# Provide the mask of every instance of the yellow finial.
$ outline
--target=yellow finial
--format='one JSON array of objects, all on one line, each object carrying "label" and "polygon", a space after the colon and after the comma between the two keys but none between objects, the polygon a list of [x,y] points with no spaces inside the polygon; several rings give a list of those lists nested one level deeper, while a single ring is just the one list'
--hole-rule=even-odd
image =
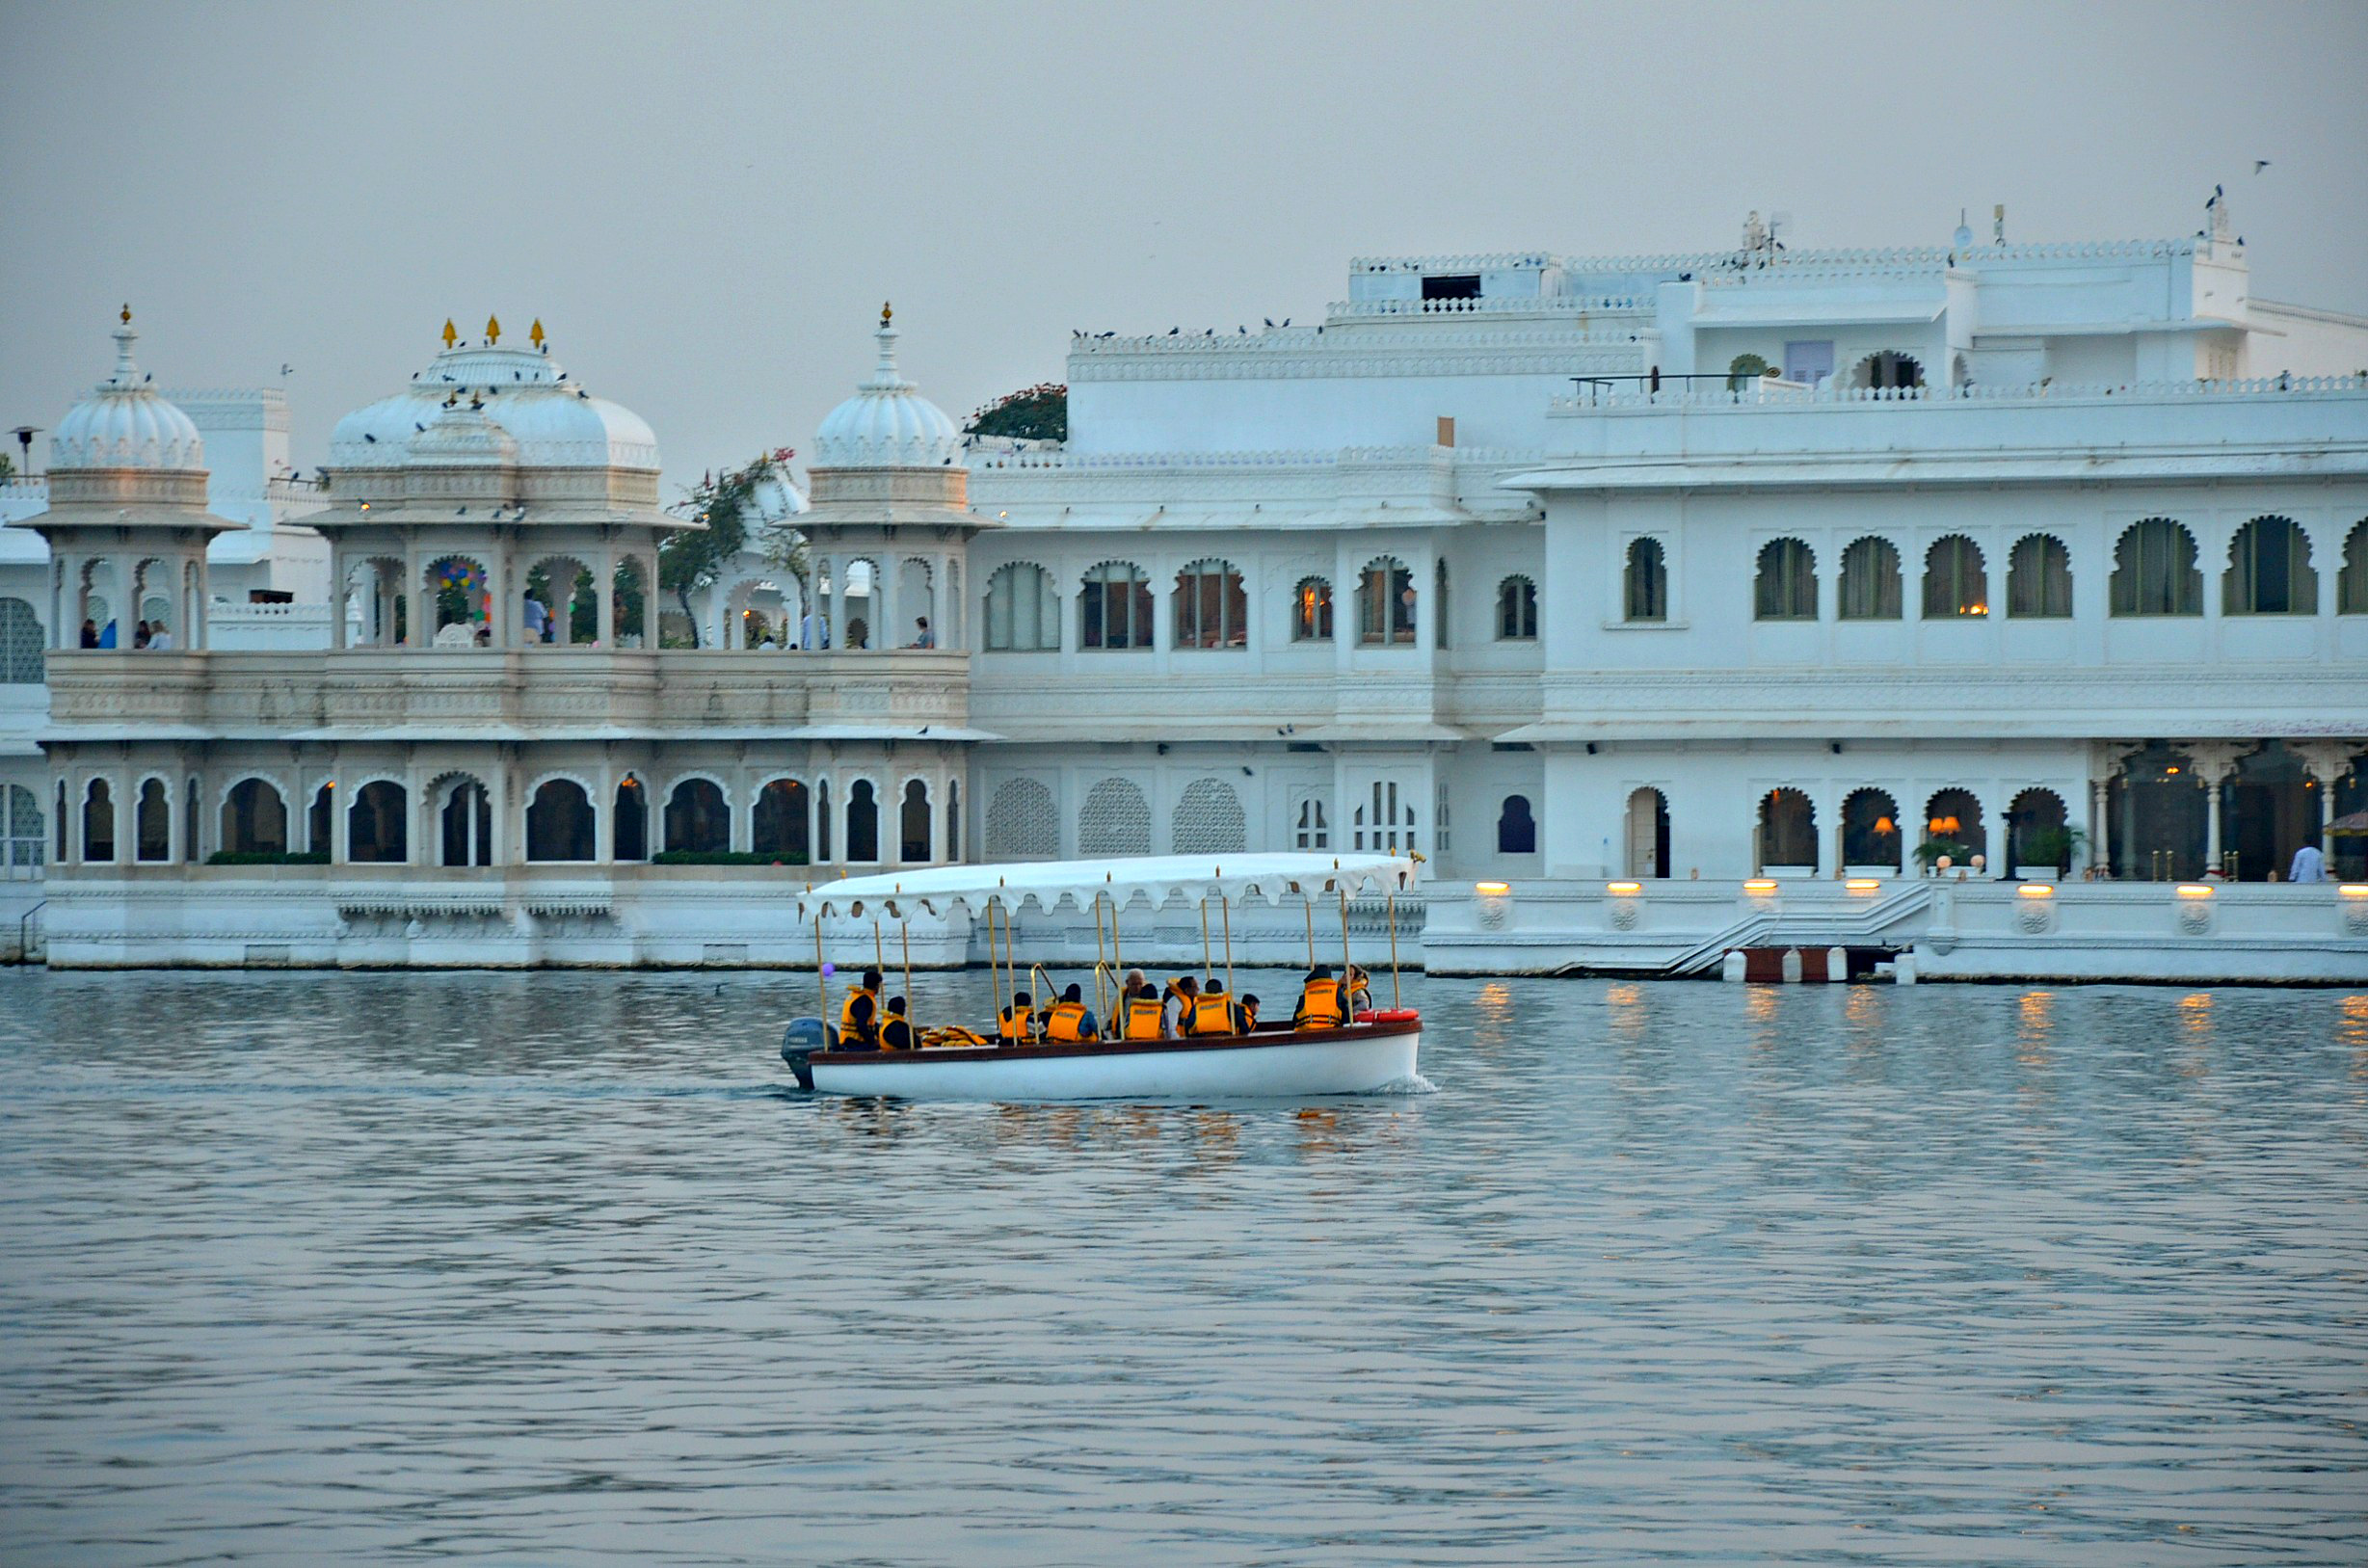
[{"label": "yellow finial", "polygon": [[489,315],[486,333],[489,343],[497,343],[501,331],[497,315]]},{"label": "yellow finial", "polygon": [[890,325],[892,317],[892,310],[890,303],[884,302],[881,316],[881,324],[884,328]]},{"label": "yellow finial", "polygon": [[120,312],[120,323],[127,326],[132,321],[132,313],[127,302],[122,306]]},{"label": "yellow finial", "polygon": [[441,337],[447,351],[451,350],[457,342],[457,331],[452,319],[448,318],[443,326]]},{"label": "yellow finial", "polygon": [[533,322],[530,332],[530,341],[539,349],[544,345],[545,334],[542,324],[538,316]]}]

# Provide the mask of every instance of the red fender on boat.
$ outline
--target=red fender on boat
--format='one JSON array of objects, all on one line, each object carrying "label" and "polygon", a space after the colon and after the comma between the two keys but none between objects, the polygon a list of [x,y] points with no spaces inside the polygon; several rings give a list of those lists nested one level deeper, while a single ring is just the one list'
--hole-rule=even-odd
[{"label": "red fender on boat", "polygon": [[1377,1023],[1419,1023],[1420,1015],[1418,1009],[1397,1008],[1385,1010],[1364,1012],[1356,1015],[1356,1022]]}]

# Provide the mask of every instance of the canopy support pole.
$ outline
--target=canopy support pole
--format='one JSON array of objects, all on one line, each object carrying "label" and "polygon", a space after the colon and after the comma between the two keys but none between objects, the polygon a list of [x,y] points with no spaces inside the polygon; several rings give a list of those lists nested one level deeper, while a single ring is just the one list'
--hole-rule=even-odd
[{"label": "canopy support pole", "polygon": [[[1119,905],[1114,892],[1111,896],[1110,938],[1113,964],[1123,976],[1124,970],[1123,953],[1120,947],[1119,917]],[[1097,908],[1101,896],[1097,893]]]},{"label": "canopy support pole", "polygon": [[1385,892],[1385,907],[1387,914],[1389,931],[1393,988],[1393,1010],[1402,1010],[1400,991],[1399,965],[1395,919],[1394,889]]},{"label": "canopy support pole", "polygon": [[1227,965],[1227,991],[1229,995],[1237,997],[1235,987],[1234,963],[1231,946],[1230,928],[1230,902],[1221,899],[1220,904],[1224,932],[1224,948]]},{"label": "canopy support pole", "polygon": [[990,975],[998,1024],[998,1035],[999,1040],[1002,1016],[1008,1009],[1002,986],[1002,974],[998,965],[996,947],[996,912],[999,899],[989,898],[986,908]]},{"label": "canopy support pole", "polygon": [[1303,890],[1304,909],[1306,919],[1307,943],[1307,968],[1312,972],[1315,967],[1315,950],[1313,937],[1313,903],[1312,892]]},{"label": "canopy support pole", "polygon": [[812,916],[814,930],[817,985],[819,992],[818,1012],[826,1032],[832,1029],[829,1020],[828,999],[829,983],[825,963],[821,909],[817,905]]},{"label": "canopy support pole", "polygon": [[1102,914],[1102,894],[1097,890],[1094,899],[1094,916],[1096,923],[1097,953],[1095,969],[1095,992],[1097,1015],[1106,1019],[1108,1015],[1104,987],[1104,945]]},{"label": "canopy support pole", "polygon": [[1204,984],[1213,976],[1213,965],[1211,952],[1210,924],[1208,917],[1208,899],[1205,894],[1201,901],[1201,913],[1204,931]]},{"label": "canopy support pole", "polygon": [[1349,957],[1349,934],[1344,887],[1337,889],[1341,920],[1344,961],[1341,987],[1343,1024],[1354,1023],[1353,978],[1353,967]]},{"label": "canopy support pole", "polygon": [[917,1048],[919,1042],[919,1027],[917,1021],[917,1003],[913,983],[910,952],[909,915],[900,923],[900,934],[905,983],[906,1015],[908,1025]]}]

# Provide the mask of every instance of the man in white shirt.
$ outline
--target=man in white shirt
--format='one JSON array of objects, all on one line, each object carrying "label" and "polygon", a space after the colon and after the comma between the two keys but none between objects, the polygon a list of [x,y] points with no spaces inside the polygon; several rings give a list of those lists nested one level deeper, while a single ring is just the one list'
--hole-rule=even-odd
[{"label": "man in white shirt", "polygon": [[548,612],[530,590],[524,596],[523,618],[523,629],[529,641],[540,642],[545,640],[545,632],[548,625]]},{"label": "man in white shirt", "polygon": [[160,620],[153,625],[151,635],[148,646],[151,651],[172,651],[173,647],[173,638],[168,626]]},{"label": "man in white shirt", "polygon": [[2288,880],[2295,883],[2321,883],[2328,880],[2322,852],[2316,844],[2305,842],[2295,852],[2289,871]]}]

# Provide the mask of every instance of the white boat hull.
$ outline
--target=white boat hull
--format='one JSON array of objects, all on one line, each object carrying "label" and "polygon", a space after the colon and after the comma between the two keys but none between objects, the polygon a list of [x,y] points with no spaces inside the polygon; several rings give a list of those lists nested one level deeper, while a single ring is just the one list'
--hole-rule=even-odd
[{"label": "white boat hull", "polygon": [[915,1099],[1018,1102],[1109,1100],[1195,1100],[1366,1094],[1410,1078],[1417,1071],[1420,1028],[1347,1029],[1302,1041],[1286,1036],[1242,1046],[1196,1045],[1058,1054],[1045,1051],[929,1050],[890,1055],[820,1053],[810,1063],[813,1089],[826,1093]]}]

